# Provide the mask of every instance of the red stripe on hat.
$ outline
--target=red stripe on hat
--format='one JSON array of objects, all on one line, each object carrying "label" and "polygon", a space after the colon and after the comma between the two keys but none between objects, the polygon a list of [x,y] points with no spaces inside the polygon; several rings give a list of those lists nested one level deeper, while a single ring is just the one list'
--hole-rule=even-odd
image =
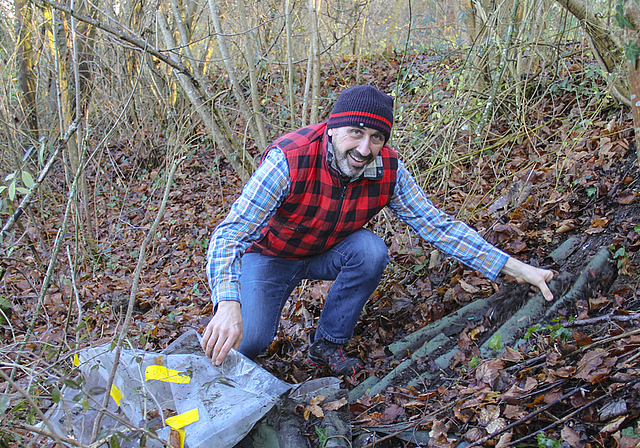
[{"label": "red stripe on hat", "polygon": [[376,119],[385,123],[390,127],[391,127],[391,122],[382,116],[370,113],[357,111],[346,111],[348,112],[343,112],[335,114],[333,114],[329,117],[333,118],[337,117],[350,116],[354,115],[363,116]]}]

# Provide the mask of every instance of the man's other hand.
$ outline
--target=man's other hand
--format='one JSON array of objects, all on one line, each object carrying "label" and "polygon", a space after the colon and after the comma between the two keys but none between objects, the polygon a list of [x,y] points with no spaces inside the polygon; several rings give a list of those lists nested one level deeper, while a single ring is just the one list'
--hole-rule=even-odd
[{"label": "man's other hand", "polygon": [[510,256],[501,272],[504,274],[514,277],[518,283],[528,283],[538,288],[547,301],[552,301],[554,297],[547,284],[552,279],[554,275],[552,271],[535,267],[525,263]]},{"label": "man's other hand", "polygon": [[212,363],[217,366],[221,365],[227,355],[232,348],[238,349],[242,339],[243,329],[241,310],[241,304],[236,301],[223,301],[218,303],[216,312],[204,331],[202,342],[202,347],[207,357],[211,357]]}]

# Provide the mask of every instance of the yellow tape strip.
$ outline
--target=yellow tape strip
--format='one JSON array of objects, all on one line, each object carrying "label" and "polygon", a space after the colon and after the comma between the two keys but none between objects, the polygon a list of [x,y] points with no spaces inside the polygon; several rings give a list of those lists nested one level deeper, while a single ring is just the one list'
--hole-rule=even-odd
[{"label": "yellow tape strip", "polygon": [[112,385],[110,394],[118,406],[120,406],[120,402],[123,397],[122,393],[118,387],[114,385]]},{"label": "yellow tape strip", "polygon": [[157,365],[151,365],[146,368],[145,373],[145,380],[156,380],[173,383],[186,384],[190,383],[190,376],[186,372],[170,369],[166,367]]},{"label": "yellow tape strip", "polygon": [[198,408],[196,408],[185,412],[168,418],[165,421],[170,427],[176,430],[179,430],[184,427],[199,420],[199,413]]},{"label": "yellow tape strip", "polygon": [[186,436],[186,432],[183,428],[175,430],[178,432],[179,436],[179,448],[184,448],[184,444]]}]

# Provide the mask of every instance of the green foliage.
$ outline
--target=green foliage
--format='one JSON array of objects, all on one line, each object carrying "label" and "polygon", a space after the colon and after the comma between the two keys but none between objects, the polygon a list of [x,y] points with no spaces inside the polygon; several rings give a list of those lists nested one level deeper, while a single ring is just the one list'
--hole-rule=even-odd
[{"label": "green foliage", "polygon": [[[613,255],[614,260],[617,262],[617,266],[620,270],[623,266],[624,261],[629,258],[629,254],[626,251],[625,247],[623,246],[622,246],[617,249],[614,248],[616,247],[612,245],[608,247],[610,251]],[[639,226],[636,226],[636,230],[637,228]]]},{"label": "green foliage", "polygon": [[488,341],[488,345],[491,349],[496,350],[500,350],[501,348],[501,333],[497,333]]},{"label": "green foliage", "polygon": [[640,439],[640,436],[636,433],[635,429],[631,426],[624,428],[621,431],[621,435],[623,436],[627,436],[633,438]]},{"label": "green foliage", "polygon": [[557,318],[552,321],[554,324],[547,324],[543,326],[537,325],[528,328],[524,336],[524,339],[529,339],[533,334],[537,333],[541,329],[549,332],[549,336],[552,341],[558,340],[563,341],[567,341],[571,339],[572,335],[571,331],[563,327],[561,322],[561,318]]},{"label": "green foliage", "polygon": [[469,363],[469,368],[473,369],[479,365],[481,361],[481,358],[476,355],[475,354]]},{"label": "green foliage", "polygon": [[[637,63],[640,56],[640,40],[631,39],[628,43],[623,44],[625,52],[625,56],[631,61],[635,70],[637,70]],[[619,26],[624,29],[628,28],[632,30],[636,30],[632,23],[630,21],[624,14],[624,10],[621,1],[616,7],[616,11],[615,18]]]},{"label": "green foliage", "polygon": [[535,333],[541,328],[540,325],[535,325],[533,326],[528,328],[524,336],[524,339],[527,340]]},{"label": "green foliage", "polygon": [[538,447],[541,448],[562,448],[562,441],[546,437],[544,434],[540,433],[537,434]]},{"label": "green foliage", "polygon": [[321,448],[325,448],[328,439],[327,430],[326,428],[322,428],[317,426],[315,426],[315,430],[317,435],[319,439],[319,444]]},{"label": "green foliage", "polygon": [[624,29],[624,28],[628,28],[632,30],[635,30],[635,28],[629,20],[624,14],[623,6],[621,0],[616,7],[616,11],[615,18],[619,26]]},{"label": "green foliage", "polygon": [[634,227],[634,231],[639,234],[640,234],[640,224],[639,224]]}]

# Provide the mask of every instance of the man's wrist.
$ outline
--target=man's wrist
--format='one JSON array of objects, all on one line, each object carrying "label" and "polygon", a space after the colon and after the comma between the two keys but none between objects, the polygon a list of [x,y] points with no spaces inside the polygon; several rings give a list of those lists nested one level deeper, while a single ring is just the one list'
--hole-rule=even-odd
[{"label": "man's wrist", "polygon": [[501,271],[502,274],[509,275],[515,278],[521,271],[522,266],[522,262],[510,256],[509,257],[506,262]]}]

